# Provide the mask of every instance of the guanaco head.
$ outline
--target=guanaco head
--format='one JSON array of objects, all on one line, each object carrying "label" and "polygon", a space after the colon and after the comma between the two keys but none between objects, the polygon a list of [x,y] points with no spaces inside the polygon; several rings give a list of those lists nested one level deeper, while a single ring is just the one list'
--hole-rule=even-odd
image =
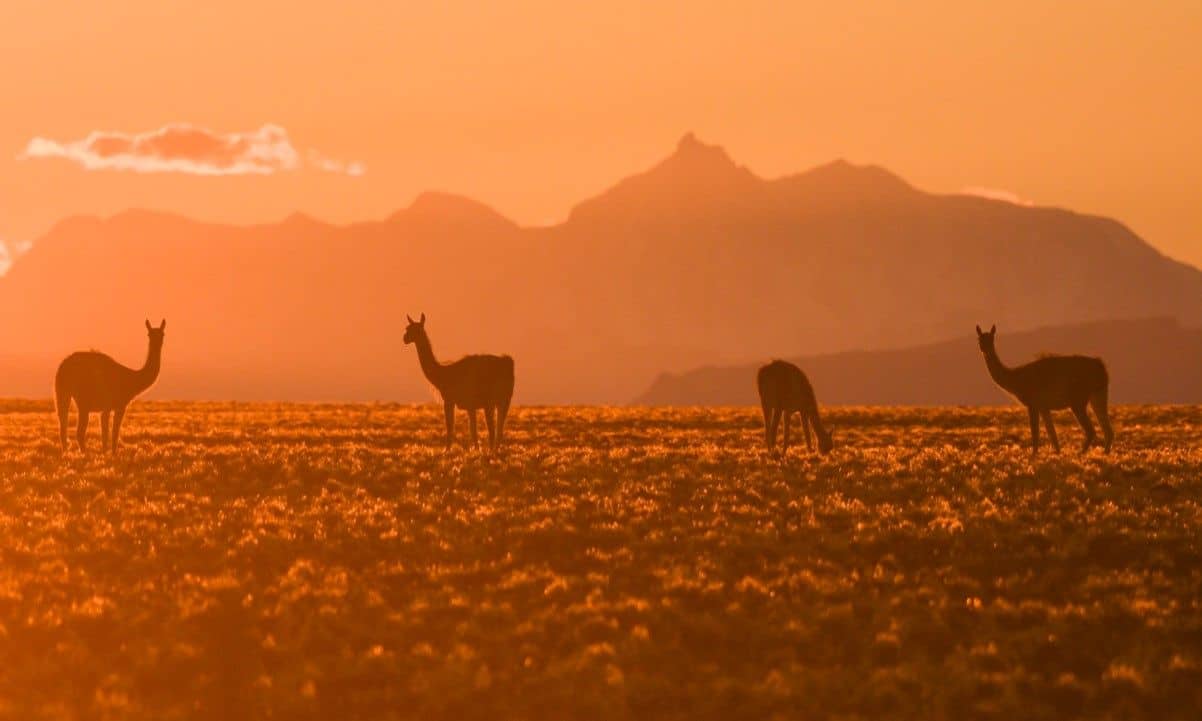
[{"label": "guanaco head", "polygon": [[828,454],[833,448],[833,435],[831,431],[827,430],[816,430],[819,451],[823,454]]},{"label": "guanaco head", "polygon": [[410,316],[406,315],[408,323],[403,339],[405,344],[413,343],[420,339],[425,338],[425,331],[424,327],[426,320],[426,315],[422,313],[419,321],[414,321]]},{"label": "guanaco head", "polygon": [[158,327],[152,326],[147,318],[145,324],[151,346],[161,348],[164,338],[166,323],[164,318]]},{"label": "guanaco head", "polygon": [[995,349],[994,345],[996,333],[996,325],[993,325],[988,332],[983,332],[978,324],[976,328],[980,350],[984,353],[992,353]]}]

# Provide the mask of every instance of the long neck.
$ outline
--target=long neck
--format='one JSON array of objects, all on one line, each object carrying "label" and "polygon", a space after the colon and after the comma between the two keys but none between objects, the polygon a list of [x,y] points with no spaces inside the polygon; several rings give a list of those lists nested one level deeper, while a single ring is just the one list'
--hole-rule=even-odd
[{"label": "long neck", "polygon": [[807,412],[811,423],[816,433],[818,433],[820,437],[827,433],[820,417],[818,406],[815,400],[810,402]]},{"label": "long neck", "polygon": [[136,390],[139,392],[148,388],[156,381],[160,372],[161,364],[161,343],[156,343],[152,342],[149,346],[146,360],[142,368],[135,373]]},{"label": "long neck", "polygon": [[991,378],[1002,388],[1008,390],[1012,390],[1013,373],[1012,369],[1003,364],[998,355],[995,348],[991,347],[984,352],[985,361]]},{"label": "long neck", "polygon": [[804,394],[802,400],[802,412],[809,420],[814,430],[821,437],[827,433],[821,420],[816,397],[811,388],[808,393]]},{"label": "long neck", "polygon": [[434,354],[428,337],[423,334],[414,340],[418,353],[420,365],[424,375],[435,387],[440,387],[443,376],[443,366],[439,363]]}]

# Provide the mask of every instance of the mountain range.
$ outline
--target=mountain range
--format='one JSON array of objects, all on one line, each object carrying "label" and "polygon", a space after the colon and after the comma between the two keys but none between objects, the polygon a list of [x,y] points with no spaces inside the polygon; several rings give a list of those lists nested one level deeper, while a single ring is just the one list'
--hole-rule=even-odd
[{"label": "mountain range", "polygon": [[230,227],[144,210],[64,220],[36,242],[0,280],[0,395],[46,396],[55,362],[72,350],[95,346],[134,366],[145,352],[144,318],[168,318],[163,373],[153,395],[176,398],[420,401],[431,397],[413,351],[401,343],[405,315],[425,312],[435,351],[446,360],[468,352],[508,352],[517,359],[517,403],[625,403],[640,394],[660,374],[708,365],[735,365],[773,356],[809,356],[858,349],[892,349],[964,336],[977,323],[1015,330],[1115,319],[1169,317],[1191,326],[1202,322],[1202,272],[1164,256],[1117,221],[1055,208],[1027,207],[981,197],[925,193],[882,168],[838,161],[785,177],[764,180],[690,133],[666,159],[574,207],[566,221],[549,227],[521,227],[479,202],[447,193],[427,193],[387,219],[335,226],[298,213],[276,224]]}]

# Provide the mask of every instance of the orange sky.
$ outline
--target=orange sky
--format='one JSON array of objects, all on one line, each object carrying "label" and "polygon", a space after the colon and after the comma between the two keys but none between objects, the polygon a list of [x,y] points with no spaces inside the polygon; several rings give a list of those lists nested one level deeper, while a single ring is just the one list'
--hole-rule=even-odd
[{"label": "orange sky", "polygon": [[[971,185],[1002,189],[1034,201],[1117,217],[1167,253],[1202,266],[1202,2],[1045,2],[967,3],[962,0],[858,3],[806,2],[566,3],[561,0],[421,3],[344,0],[337,4],[250,0],[65,2],[58,0],[5,0],[0,7],[0,240],[33,239],[63,215],[110,212],[133,206],[167,209],[206,219],[246,222],[278,220],[297,208],[333,222],[383,217],[428,188],[472,195],[528,225],[561,220],[571,204],[668,154],[685,130],[726,147],[735,159],[768,178],[841,157],[884,165],[922,188],[949,193]],[[18,158],[34,137],[67,143],[99,130],[139,133],[185,122],[226,134],[280,125],[301,154],[365,166],[362,176],[323,171],[313,161],[269,174],[216,176],[86,169],[68,159]]]}]

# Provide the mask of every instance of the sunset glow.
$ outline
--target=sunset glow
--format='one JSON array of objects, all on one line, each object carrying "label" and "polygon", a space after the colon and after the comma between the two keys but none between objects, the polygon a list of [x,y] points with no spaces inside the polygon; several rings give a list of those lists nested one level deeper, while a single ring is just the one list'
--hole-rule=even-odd
[{"label": "sunset glow", "polygon": [[0,0],[0,721],[346,719],[437,721],[736,721],[744,719],[1119,719],[1202,719],[1202,0],[653,1],[477,0]]}]

